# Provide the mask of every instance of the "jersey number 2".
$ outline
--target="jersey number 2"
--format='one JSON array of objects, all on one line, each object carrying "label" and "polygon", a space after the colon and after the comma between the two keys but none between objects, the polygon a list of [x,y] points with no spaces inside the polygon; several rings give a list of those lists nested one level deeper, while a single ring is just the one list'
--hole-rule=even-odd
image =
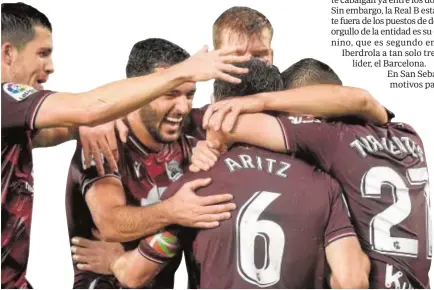
[{"label": "jersey number 2", "polygon": [[[385,185],[389,186],[392,190],[393,199],[394,203],[386,209],[372,218],[370,225],[370,240],[373,250],[386,254],[414,257],[418,256],[418,240],[407,238],[392,237],[390,232],[392,227],[399,224],[409,216],[411,212],[411,203],[409,189],[406,185],[402,177],[394,170],[388,167],[373,167],[363,176],[361,189],[363,197],[370,198],[381,198],[381,187]],[[432,251],[432,241],[431,236],[432,230],[430,210],[430,197],[428,179],[428,172],[426,167],[420,168],[412,168],[407,170],[407,177],[410,183],[414,185],[425,184],[426,214],[427,258],[431,259]]]},{"label": "jersey number 2", "polygon": [[[280,279],[281,267],[285,242],[285,235],[281,227],[276,223],[272,221],[263,219],[258,220],[263,211],[276,199],[280,196],[280,194],[266,191],[259,191],[254,194],[241,208],[237,217],[236,225],[237,253],[237,270],[241,277],[246,281],[260,287],[268,287],[277,283]],[[264,260],[259,268],[255,265],[255,242],[257,238],[262,239],[264,246]]]}]

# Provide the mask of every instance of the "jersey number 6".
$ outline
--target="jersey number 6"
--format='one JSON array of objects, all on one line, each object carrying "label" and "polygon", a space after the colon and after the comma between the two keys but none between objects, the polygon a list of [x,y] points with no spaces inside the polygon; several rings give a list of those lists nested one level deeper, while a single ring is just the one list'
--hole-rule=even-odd
[{"label": "jersey number 6", "polygon": [[[237,269],[240,276],[246,281],[260,287],[268,287],[275,284],[280,280],[281,266],[285,242],[285,235],[281,227],[275,222],[268,220],[258,220],[262,212],[276,199],[280,196],[280,194],[266,191],[259,191],[254,194],[241,208],[238,214],[236,223],[237,257]],[[255,242],[257,238],[263,239],[264,249],[264,260],[261,267],[257,268],[255,264]]]}]

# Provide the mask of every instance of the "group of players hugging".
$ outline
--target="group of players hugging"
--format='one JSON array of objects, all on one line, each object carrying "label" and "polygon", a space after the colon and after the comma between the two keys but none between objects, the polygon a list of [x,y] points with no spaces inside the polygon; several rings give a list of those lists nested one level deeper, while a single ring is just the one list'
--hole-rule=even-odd
[{"label": "group of players hugging", "polygon": [[[54,92],[44,89],[42,85],[53,71],[51,23],[43,13],[24,3],[2,4],[1,18],[2,24],[2,251],[1,288],[32,288],[26,277],[33,198],[32,148],[53,146],[72,139],[78,140],[68,176],[66,203],[74,273],[74,288],[174,288],[174,275],[184,254],[191,288],[429,288],[428,273],[432,256],[431,223],[427,164],[421,139],[413,128],[407,124],[392,122],[394,115],[375,100],[366,90],[345,86],[329,65],[314,59],[302,59],[281,73],[273,64],[272,25],[262,13],[247,7],[233,7],[223,12],[213,24],[214,51],[205,47],[192,56],[181,47],[164,39],[154,38],[139,41],[132,48],[126,67],[126,78],[83,93]],[[211,104],[199,109],[191,107],[197,82],[215,79]]]}]

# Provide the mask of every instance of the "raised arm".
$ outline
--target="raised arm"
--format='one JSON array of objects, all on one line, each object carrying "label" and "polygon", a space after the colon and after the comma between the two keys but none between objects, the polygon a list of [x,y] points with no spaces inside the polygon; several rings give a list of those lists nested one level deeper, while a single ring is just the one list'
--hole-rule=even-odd
[{"label": "raised arm", "polygon": [[[203,118],[203,124],[204,128],[210,127],[215,130],[222,129],[227,132],[233,129],[240,113],[256,113],[264,111],[278,111],[290,113],[298,115],[308,115],[327,118],[352,115],[357,116],[369,122],[376,124],[385,124],[388,120],[388,115],[384,107],[365,90],[357,88],[334,85],[315,85],[275,92],[269,92],[217,102],[209,106]],[[213,117],[214,122],[210,123],[210,117]]]},{"label": "raised arm", "polygon": [[383,106],[367,91],[359,88],[349,87],[334,85],[316,85],[303,87],[272,93],[265,93],[258,97],[263,98],[264,106],[264,110],[283,111],[295,114],[304,114],[326,118],[350,115],[357,116],[368,122],[381,125],[386,123],[388,119],[387,113]]},{"label": "raised arm", "polygon": [[247,61],[248,57],[231,56],[238,49],[225,49],[208,52],[204,49],[182,63],[181,63],[167,69],[144,76],[114,82],[84,93],[54,93],[50,95],[42,102],[35,120],[35,127],[40,128],[85,125],[95,125],[115,119],[141,107],[167,91],[185,82],[205,81],[210,79],[217,78],[232,82],[240,82],[237,78],[231,76],[226,73],[246,73],[245,69],[238,68],[228,63]]}]

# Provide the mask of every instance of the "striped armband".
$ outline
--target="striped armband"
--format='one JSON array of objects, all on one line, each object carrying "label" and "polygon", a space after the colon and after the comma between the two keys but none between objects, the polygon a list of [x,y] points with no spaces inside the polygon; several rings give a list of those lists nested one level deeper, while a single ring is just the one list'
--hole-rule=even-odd
[{"label": "striped armband", "polygon": [[169,261],[181,250],[181,246],[179,240],[177,236],[177,232],[173,231],[165,230],[166,231],[159,232],[155,234],[142,239],[138,247],[139,252],[146,258],[152,261],[159,263],[164,263]]}]

